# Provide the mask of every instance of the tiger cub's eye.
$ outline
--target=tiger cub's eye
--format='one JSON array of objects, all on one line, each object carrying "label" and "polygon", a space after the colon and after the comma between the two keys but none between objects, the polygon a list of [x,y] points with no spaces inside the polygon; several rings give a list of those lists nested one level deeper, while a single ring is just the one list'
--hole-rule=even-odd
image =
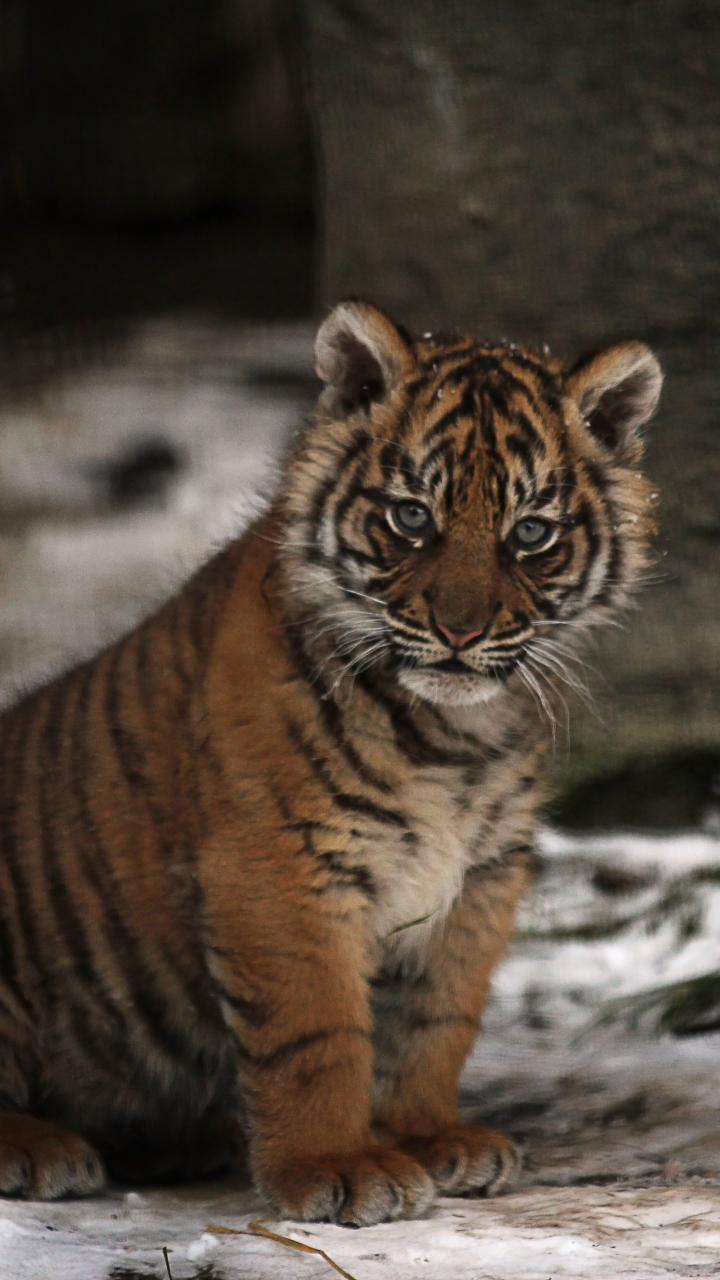
[{"label": "tiger cub's eye", "polygon": [[427,507],[420,503],[410,500],[396,502],[392,508],[392,515],[395,523],[400,531],[411,536],[417,536],[426,533],[432,525],[432,517]]},{"label": "tiger cub's eye", "polygon": [[512,538],[518,548],[526,550],[538,550],[550,540],[553,532],[553,525],[544,519],[529,517],[518,522],[512,532]]}]

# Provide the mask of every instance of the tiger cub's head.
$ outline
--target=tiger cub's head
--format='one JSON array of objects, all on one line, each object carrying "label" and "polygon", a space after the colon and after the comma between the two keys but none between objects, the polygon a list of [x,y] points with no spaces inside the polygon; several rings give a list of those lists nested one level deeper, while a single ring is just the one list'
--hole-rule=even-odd
[{"label": "tiger cub's head", "polygon": [[369,303],[350,301],[338,305],[321,327],[316,340],[316,368],[324,386],[316,412],[291,459],[283,499],[286,556],[293,585],[293,606],[351,669],[380,665],[411,693],[440,704],[457,705],[483,702],[496,693],[513,671],[541,658],[552,667],[552,643],[572,629],[603,619],[623,605],[647,561],[648,540],[654,529],[650,488],[637,469],[642,451],[638,430],[656,408],[663,376],[653,353],[640,342],[621,342],[568,372],[552,356],[517,346],[480,344],[469,337],[428,334],[416,342]]}]

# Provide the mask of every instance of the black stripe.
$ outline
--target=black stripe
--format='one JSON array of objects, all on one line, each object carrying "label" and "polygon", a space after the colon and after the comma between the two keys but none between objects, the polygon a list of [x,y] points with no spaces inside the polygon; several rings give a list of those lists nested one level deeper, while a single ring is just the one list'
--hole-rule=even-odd
[{"label": "black stripe", "polygon": [[606,581],[601,590],[593,599],[594,604],[603,604],[609,601],[618,587],[617,579],[619,574],[623,556],[623,545],[619,534],[613,531],[610,534],[611,544],[610,553],[605,571]]},{"label": "black stripe", "polygon": [[[603,497],[607,494],[609,483],[609,477],[606,471],[599,465],[593,461],[588,459],[583,459],[583,468],[594,486]],[[573,472],[572,479],[567,481],[569,487],[574,484],[576,479]]]},{"label": "black stripe", "polygon": [[273,1070],[310,1048],[327,1042],[339,1035],[352,1036],[366,1041],[370,1038],[363,1029],[352,1027],[332,1027],[311,1032],[285,1042],[269,1053],[263,1054],[254,1054],[238,1041],[238,1055],[242,1061],[254,1069]]},{"label": "black stripe", "polygon": [[434,379],[429,364],[425,362],[424,367],[425,371],[414,378],[406,384],[406,392],[410,398],[416,397],[424,390],[433,384]]},{"label": "black stripe", "polygon": [[37,939],[35,918],[28,900],[28,889],[19,865],[26,865],[18,833],[18,820],[23,794],[27,741],[32,723],[31,708],[37,710],[37,701],[10,715],[5,721],[2,766],[0,770],[2,781],[2,806],[0,810],[0,847],[3,852],[10,893],[3,893],[1,906],[4,913],[1,960],[3,979],[27,1014],[33,1010],[30,994],[23,983],[21,952],[33,951]]},{"label": "black stripe", "polygon": [[478,451],[479,447],[478,430],[477,423],[473,422],[468,431],[465,443],[459,455],[459,465],[463,473],[466,474],[472,456]]},{"label": "black stripe", "polygon": [[365,582],[365,586],[369,594],[378,591],[387,591],[408,574],[408,564],[404,561],[392,568],[385,570],[381,570],[374,576]]},{"label": "black stripe", "polygon": [[[426,447],[445,433],[447,429],[455,425],[459,418],[470,416],[475,412],[476,405],[473,386],[467,386],[464,391],[459,402],[452,408],[446,411],[431,427],[427,429],[422,438],[422,448]],[[429,458],[425,457],[422,464],[422,469],[426,467]]]},{"label": "black stripe", "polygon": [[337,486],[338,482],[338,476],[346,466],[368,449],[372,441],[372,437],[366,429],[362,429],[354,435],[342,453],[336,464],[336,470],[326,478],[320,486],[311,505],[309,516],[312,542],[316,540],[327,500]]},{"label": "black stripe", "polygon": [[317,754],[314,745],[307,741],[297,723],[289,718],[285,720],[286,729],[291,739],[336,805],[344,810],[364,815],[382,824],[407,829],[408,824],[402,813],[378,805],[363,796],[340,791],[333,779],[325,759]]},{"label": "black stripe", "polygon": [[467,355],[472,348],[468,340],[457,339],[462,345],[455,345],[449,350],[437,350],[431,353],[423,363],[423,367],[435,372],[444,365]]},{"label": "black stripe", "polygon": [[577,526],[583,528],[588,542],[587,557],[577,583],[573,586],[573,593],[583,594],[601,547],[601,539],[598,533],[593,509],[584,497],[580,502],[577,517]]},{"label": "black stripe", "polygon": [[[348,511],[361,496],[371,496],[376,500],[383,500],[385,496],[382,490],[375,487],[371,488],[366,488],[364,483],[370,466],[370,458],[364,457],[358,460],[353,472],[347,479],[345,493],[343,497],[337,502],[333,515],[334,526],[337,532]],[[336,482],[339,490],[342,477]]]},{"label": "black stripe", "polygon": [[481,388],[489,392],[504,415],[510,415],[509,398],[513,393],[521,395],[528,401],[532,403],[535,397],[533,390],[523,379],[515,375],[504,362],[494,357],[479,356],[472,361],[467,373],[476,375],[481,374],[487,375],[497,373],[497,378],[484,377]]},{"label": "black stripe", "polygon": [[[44,950],[45,974],[54,1000],[61,1001],[70,1019],[74,1038],[87,1057],[107,1068],[116,1066],[115,1052],[122,1042],[123,1025],[115,1003],[105,990],[82,913],[75,902],[63,868],[62,844],[67,838],[68,816],[66,806],[58,806],[58,791],[66,786],[66,771],[61,764],[63,740],[71,746],[71,725],[68,718],[68,709],[78,681],[68,678],[49,689],[50,703],[38,749],[38,816],[44,879],[48,889],[59,937],[55,940],[50,933]],[[77,982],[58,982],[58,975],[67,973],[68,960]],[[116,1034],[108,1036],[108,1023]]]},{"label": "black stripe", "polygon": [[261,1028],[268,1023],[270,1016],[267,1006],[260,1001],[250,1000],[234,995],[222,984],[216,980],[215,985],[218,996],[234,1010],[246,1022],[252,1027]]},{"label": "black stripe", "polygon": [[361,864],[354,864],[346,861],[348,855],[345,850],[330,850],[315,851],[315,856],[332,875],[332,887],[351,888],[359,890],[371,901],[375,900],[377,896],[377,885],[368,867]]},{"label": "black stripe", "polygon": [[447,750],[432,743],[420,731],[403,703],[375,685],[369,674],[364,672],[358,676],[358,683],[366,694],[383,709],[389,719],[395,735],[395,743],[399,751],[414,765],[453,766],[465,766],[478,761],[478,753],[466,751]]},{"label": "black stripe", "polygon": [[474,864],[467,868],[464,876],[464,880],[476,881],[497,876],[499,872],[505,872],[513,869],[518,865],[525,865],[534,852],[533,846],[528,843],[521,843],[502,849],[490,859]]},{"label": "black stripe", "polygon": [[[65,720],[71,690],[69,679],[64,679],[48,690],[46,718],[38,744],[37,761],[38,806],[37,811],[41,855],[44,871],[43,880],[48,889],[48,899],[55,916],[53,923],[57,926],[73,965],[85,988],[93,991],[98,984],[98,975],[93,963],[92,950],[88,943],[86,931],[61,869],[62,856],[60,844],[63,834],[62,811],[58,812],[58,790],[62,789],[64,780],[61,776],[60,761],[63,740],[67,727]],[[52,980],[57,972],[62,970],[50,930],[46,935],[46,975]]]},{"label": "black stripe", "polygon": [[516,432],[522,435],[529,448],[543,458],[546,453],[545,443],[541,435],[525,412],[521,410],[512,410],[509,415],[509,422]]},{"label": "black stripe", "polygon": [[434,445],[423,461],[421,473],[424,485],[427,481],[428,469],[436,463],[442,460],[446,474],[454,466],[454,452],[452,440],[445,438]]},{"label": "black stripe", "polygon": [[314,699],[316,711],[320,718],[322,724],[347,763],[362,780],[383,793],[389,794],[393,791],[391,785],[379,775],[362,759],[354,745],[346,736],[342,713],[330,689],[321,674],[315,672],[303,647],[301,637],[288,632],[289,651],[295,669],[305,683]]},{"label": "black stripe", "polygon": [[541,504],[551,503],[558,493],[558,486],[555,473],[551,472],[549,477],[541,490],[537,494],[537,501]]},{"label": "black stripe", "polygon": [[[506,358],[521,367],[530,371],[542,384],[544,389],[556,392],[560,389],[557,375],[551,372],[538,360],[532,356],[514,349],[507,349]],[[557,401],[556,396],[553,402],[553,407],[556,407]]]},{"label": "black stripe", "polygon": [[141,745],[123,724],[121,718],[121,698],[119,686],[120,665],[134,636],[129,636],[116,644],[108,656],[105,677],[105,688],[104,709],[108,732],[125,781],[131,791],[141,791],[153,809],[153,785],[146,773],[144,755]]},{"label": "black stripe", "polygon": [[[86,674],[78,696],[73,737],[72,789],[78,817],[75,833],[76,849],[85,875],[98,896],[105,915],[107,942],[129,991],[133,1013],[150,1041],[173,1062],[187,1061],[189,1051],[186,1039],[167,1019],[171,1012],[168,994],[158,990],[155,970],[142,960],[146,939],[136,936],[124,914],[122,892],[94,815],[86,782],[93,774],[88,755],[92,725],[89,714],[95,674],[91,668]],[[122,1010],[116,1006],[114,1012],[124,1031],[117,1046],[119,1060],[126,1059],[132,1047],[132,1022],[128,1026],[122,1017]],[[202,978],[192,978],[190,988],[185,994],[194,1003],[196,1015],[203,1002]],[[170,972],[177,972],[167,956],[163,959]]]},{"label": "black stripe", "polygon": [[135,665],[140,695],[140,701],[146,716],[152,716],[157,694],[156,682],[153,678],[154,674],[150,664],[151,648],[154,637],[152,624],[148,620],[135,632],[136,661]]},{"label": "black stripe", "polygon": [[526,477],[531,486],[531,493],[535,493],[536,485],[536,479],[534,471],[535,461],[532,450],[521,435],[510,431],[504,438],[503,444],[506,449],[523,463],[526,469]]}]

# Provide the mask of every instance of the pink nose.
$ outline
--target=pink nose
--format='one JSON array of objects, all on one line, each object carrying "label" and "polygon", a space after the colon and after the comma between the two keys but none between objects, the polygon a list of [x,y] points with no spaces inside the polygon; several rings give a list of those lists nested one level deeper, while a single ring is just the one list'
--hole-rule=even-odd
[{"label": "pink nose", "polygon": [[459,633],[442,624],[437,621],[437,627],[447,639],[450,645],[454,648],[460,649],[482,634],[482,629]]}]

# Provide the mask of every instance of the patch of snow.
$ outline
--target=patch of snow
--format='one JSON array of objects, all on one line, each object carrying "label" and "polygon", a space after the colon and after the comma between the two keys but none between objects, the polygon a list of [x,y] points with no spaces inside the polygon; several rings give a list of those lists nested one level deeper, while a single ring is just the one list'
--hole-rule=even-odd
[{"label": "patch of snow", "polygon": [[660,867],[666,875],[672,873],[679,874],[709,866],[720,866],[720,840],[712,835],[690,832],[674,835],[643,835],[613,831],[583,835],[572,835],[547,828],[540,835],[538,846],[540,852],[553,859],[586,857],[595,862],[601,860],[611,865],[615,859],[627,869]]},{"label": "patch of snow", "polygon": [[[145,324],[109,365],[61,379],[38,392],[35,399],[0,410],[0,506],[4,519],[0,541],[0,700],[9,701],[21,690],[99,649],[152,610],[218,546],[240,531],[262,511],[277,484],[278,461],[311,405],[312,328],[305,324],[235,327],[167,320]],[[106,510],[97,470],[142,444],[158,440],[175,449],[181,466],[162,505]]]},{"label": "patch of snow", "polygon": [[204,1232],[199,1239],[194,1241],[188,1246],[187,1253],[187,1257],[189,1261],[197,1261],[203,1258],[213,1250],[219,1247],[219,1241],[218,1236]]}]

